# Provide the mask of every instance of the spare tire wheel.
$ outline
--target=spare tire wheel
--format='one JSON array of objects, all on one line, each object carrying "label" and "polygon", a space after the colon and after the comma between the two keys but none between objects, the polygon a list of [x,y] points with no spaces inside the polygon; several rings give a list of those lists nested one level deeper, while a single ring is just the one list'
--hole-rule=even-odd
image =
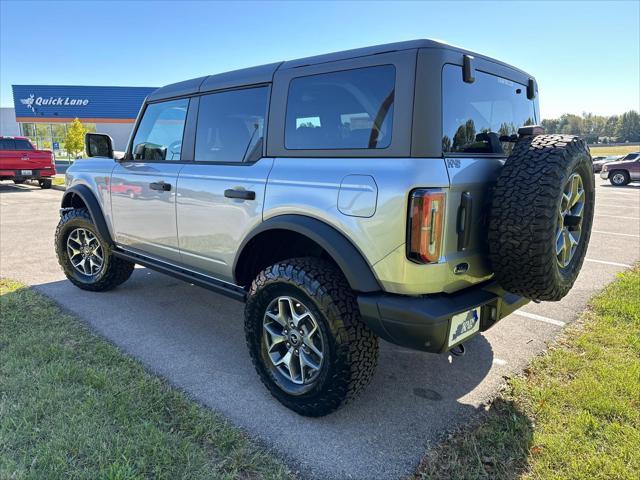
[{"label": "spare tire wheel", "polygon": [[583,263],[590,236],[593,218],[595,194],[591,158],[585,143],[577,137],[565,135],[538,135],[519,138],[499,175],[493,193],[488,235],[490,258],[496,278],[505,290],[535,300],[558,301],[566,295],[573,285]]}]

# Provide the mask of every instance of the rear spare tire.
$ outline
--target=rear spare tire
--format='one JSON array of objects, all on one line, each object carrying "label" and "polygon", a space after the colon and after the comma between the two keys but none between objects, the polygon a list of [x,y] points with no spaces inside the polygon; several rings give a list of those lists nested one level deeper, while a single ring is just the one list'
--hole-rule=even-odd
[{"label": "rear spare tire", "polygon": [[490,258],[497,280],[506,290],[534,300],[557,301],[564,297],[572,287],[583,263],[590,236],[593,218],[595,193],[591,158],[585,143],[577,137],[565,135],[538,135],[519,138],[498,177],[493,193],[488,235]]}]

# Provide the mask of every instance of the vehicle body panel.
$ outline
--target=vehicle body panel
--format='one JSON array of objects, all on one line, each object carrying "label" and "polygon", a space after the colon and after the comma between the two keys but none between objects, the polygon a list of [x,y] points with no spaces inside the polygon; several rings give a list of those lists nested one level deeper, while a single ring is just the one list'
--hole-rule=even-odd
[{"label": "vehicle body panel", "polygon": [[[182,264],[192,268],[197,271],[215,276],[224,281],[233,282],[233,265],[237,250],[243,239],[261,222],[267,179],[274,159],[264,158],[252,164],[219,165],[191,163],[184,166],[180,173],[177,191],[177,204],[178,238]],[[255,192],[255,200],[234,199],[225,197],[226,189],[244,190]]]},{"label": "vehicle body panel", "polygon": [[[135,189],[140,188],[142,192],[132,198],[128,191],[111,191],[111,201],[115,242],[129,249],[147,254],[157,258],[163,258],[176,262],[180,261],[178,246],[176,219],[176,197],[178,174],[183,167],[181,163],[124,161],[116,164],[111,174],[110,184],[125,185]],[[153,190],[150,184],[163,182],[171,186],[171,191]]]},{"label": "vehicle body panel", "polygon": [[112,215],[110,190],[111,173],[117,164],[112,158],[97,157],[78,159],[69,167],[65,173],[65,182],[67,189],[77,185],[84,185],[88,187],[95,197],[102,211],[111,238],[115,239]]}]

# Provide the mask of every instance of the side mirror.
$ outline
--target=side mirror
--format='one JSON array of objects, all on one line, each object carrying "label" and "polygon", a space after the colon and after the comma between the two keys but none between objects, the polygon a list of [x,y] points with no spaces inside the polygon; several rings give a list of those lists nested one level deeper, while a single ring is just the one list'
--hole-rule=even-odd
[{"label": "side mirror", "polygon": [[111,137],[105,134],[91,133],[87,133],[85,136],[85,147],[88,157],[99,157],[114,158],[113,143]]}]

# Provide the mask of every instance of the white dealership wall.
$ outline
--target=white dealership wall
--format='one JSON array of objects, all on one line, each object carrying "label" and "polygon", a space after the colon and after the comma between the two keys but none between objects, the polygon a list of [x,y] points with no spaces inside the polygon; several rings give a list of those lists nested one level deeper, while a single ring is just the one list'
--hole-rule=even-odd
[{"label": "white dealership wall", "polygon": [[20,128],[18,123],[16,122],[15,109],[6,107],[0,107],[0,136],[20,136]]}]

